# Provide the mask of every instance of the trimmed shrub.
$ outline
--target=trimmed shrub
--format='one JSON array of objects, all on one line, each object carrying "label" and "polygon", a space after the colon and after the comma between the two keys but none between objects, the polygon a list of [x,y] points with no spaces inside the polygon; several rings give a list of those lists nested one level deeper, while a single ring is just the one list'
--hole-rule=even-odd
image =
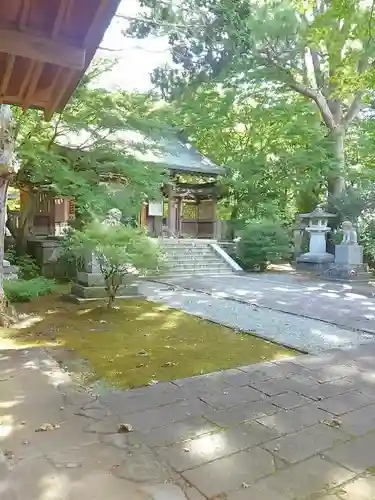
[{"label": "trimmed shrub", "polygon": [[27,280],[14,280],[4,281],[4,289],[7,299],[11,302],[28,302],[40,296],[45,296],[51,294],[54,290],[55,286],[55,282],[42,277],[39,277]]},{"label": "trimmed shrub", "polygon": [[238,260],[244,269],[249,270],[257,270],[264,271],[269,264],[279,262],[291,258],[293,249],[290,235],[279,223],[265,220],[253,223],[246,228],[242,234],[241,238],[237,244],[236,252],[238,256]]},{"label": "trimmed shrub", "polygon": [[18,273],[18,277],[22,280],[30,280],[39,276],[40,274],[40,270],[38,265],[33,257],[27,254],[22,255],[18,256],[13,248],[10,248],[5,255],[5,259],[9,260],[10,264],[17,266],[19,269]]}]

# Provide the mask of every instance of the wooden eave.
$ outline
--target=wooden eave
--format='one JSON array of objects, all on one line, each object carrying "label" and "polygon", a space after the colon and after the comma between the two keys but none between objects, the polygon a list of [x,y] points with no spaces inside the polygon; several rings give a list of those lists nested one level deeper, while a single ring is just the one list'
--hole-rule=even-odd
[{"label": "wooden eave", "polygon": [[31,107],[43,109],[46,119],[50,119],[54,112],[63,109],[90,63],[121,0],[0,0],[0,103],[19,105],[25,110]]}]

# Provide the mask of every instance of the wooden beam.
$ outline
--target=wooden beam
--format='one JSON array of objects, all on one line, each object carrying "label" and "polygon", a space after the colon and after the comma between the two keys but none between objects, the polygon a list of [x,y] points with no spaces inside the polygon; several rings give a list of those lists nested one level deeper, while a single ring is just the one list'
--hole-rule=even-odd
[{"label": "wooden beam", "polygon": [[28,68],[24,77],[21,84],[18,96],[19,98],[23,99],[26,92],[29,84],[36,65],[37,64],[34,60],[30,60],[28,66]]},{"label": "wooden beam", "polygon": [[15,56],[11,55],[8,55],[7,59],[6,68],[4,75],[1,82],[0,91],[0,100],[5,95],[12,72],[15,60]]},{"label": "wooden beam", "polygon": [[0,29],[0,52],[23,57],[39,62],[48,63],[69,68],[76,70],[81,70],[85,68],[85,63],[86,53],[85,49],[75,47],[49,39],[23,32],[11,30]]}]

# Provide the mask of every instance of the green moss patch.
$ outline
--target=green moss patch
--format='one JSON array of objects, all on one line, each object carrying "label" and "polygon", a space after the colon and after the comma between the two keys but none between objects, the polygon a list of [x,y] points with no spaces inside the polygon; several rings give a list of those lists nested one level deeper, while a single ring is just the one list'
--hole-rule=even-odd
[{"label": "green moss patch", "polygon": [[164,381],[206,373],[293,355],[294,351],[263,340],[249,334],[243,334],[162,305],[138,299],[118,300],[119,309],[109,310],[97,303],[79,306],[65,302],[56,296],[52,296],[38,299],[19,308],[28,316],[18,330],[3,331],[3,337],[11,338],[18,345],[36,345],[49,346],[56,355],[61,356],[61,352],[66,352],[68,357],[86,361],[84,365],[90,366],[90,380],[103,380],[111,384],[124,388],[137,387],[149,384],[153,380]]}]

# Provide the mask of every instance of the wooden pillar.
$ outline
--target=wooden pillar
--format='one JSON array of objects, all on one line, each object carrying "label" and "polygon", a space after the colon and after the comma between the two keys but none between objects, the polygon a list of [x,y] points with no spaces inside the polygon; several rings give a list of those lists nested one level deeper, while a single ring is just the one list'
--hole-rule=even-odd
[{"label": "wooden pillar", "polygon": [[167,224],[170,231],[175,234],[176,232],[176,204],[174,186],[172,183],[168,183],[168,219]]},{"label": "wooden pillar", "polygon": [[162,223],[163,219],[162,216],[154,216],[154,235],[155,237],[159,237],[162,236]]},{"label": "wooden pillar", "polygon": [[217,212],[217,200],[216,196],[212,198],[212,210],[213,230],[213,237],[216,241],[221,239],[220,222],[218,219]]},{"label": "wooden pillar", "polygon": [[147,221],[147,205],[146,203],[142,203],[139,215],[139,222],[141,227],[146,227],[148,226]]}]

